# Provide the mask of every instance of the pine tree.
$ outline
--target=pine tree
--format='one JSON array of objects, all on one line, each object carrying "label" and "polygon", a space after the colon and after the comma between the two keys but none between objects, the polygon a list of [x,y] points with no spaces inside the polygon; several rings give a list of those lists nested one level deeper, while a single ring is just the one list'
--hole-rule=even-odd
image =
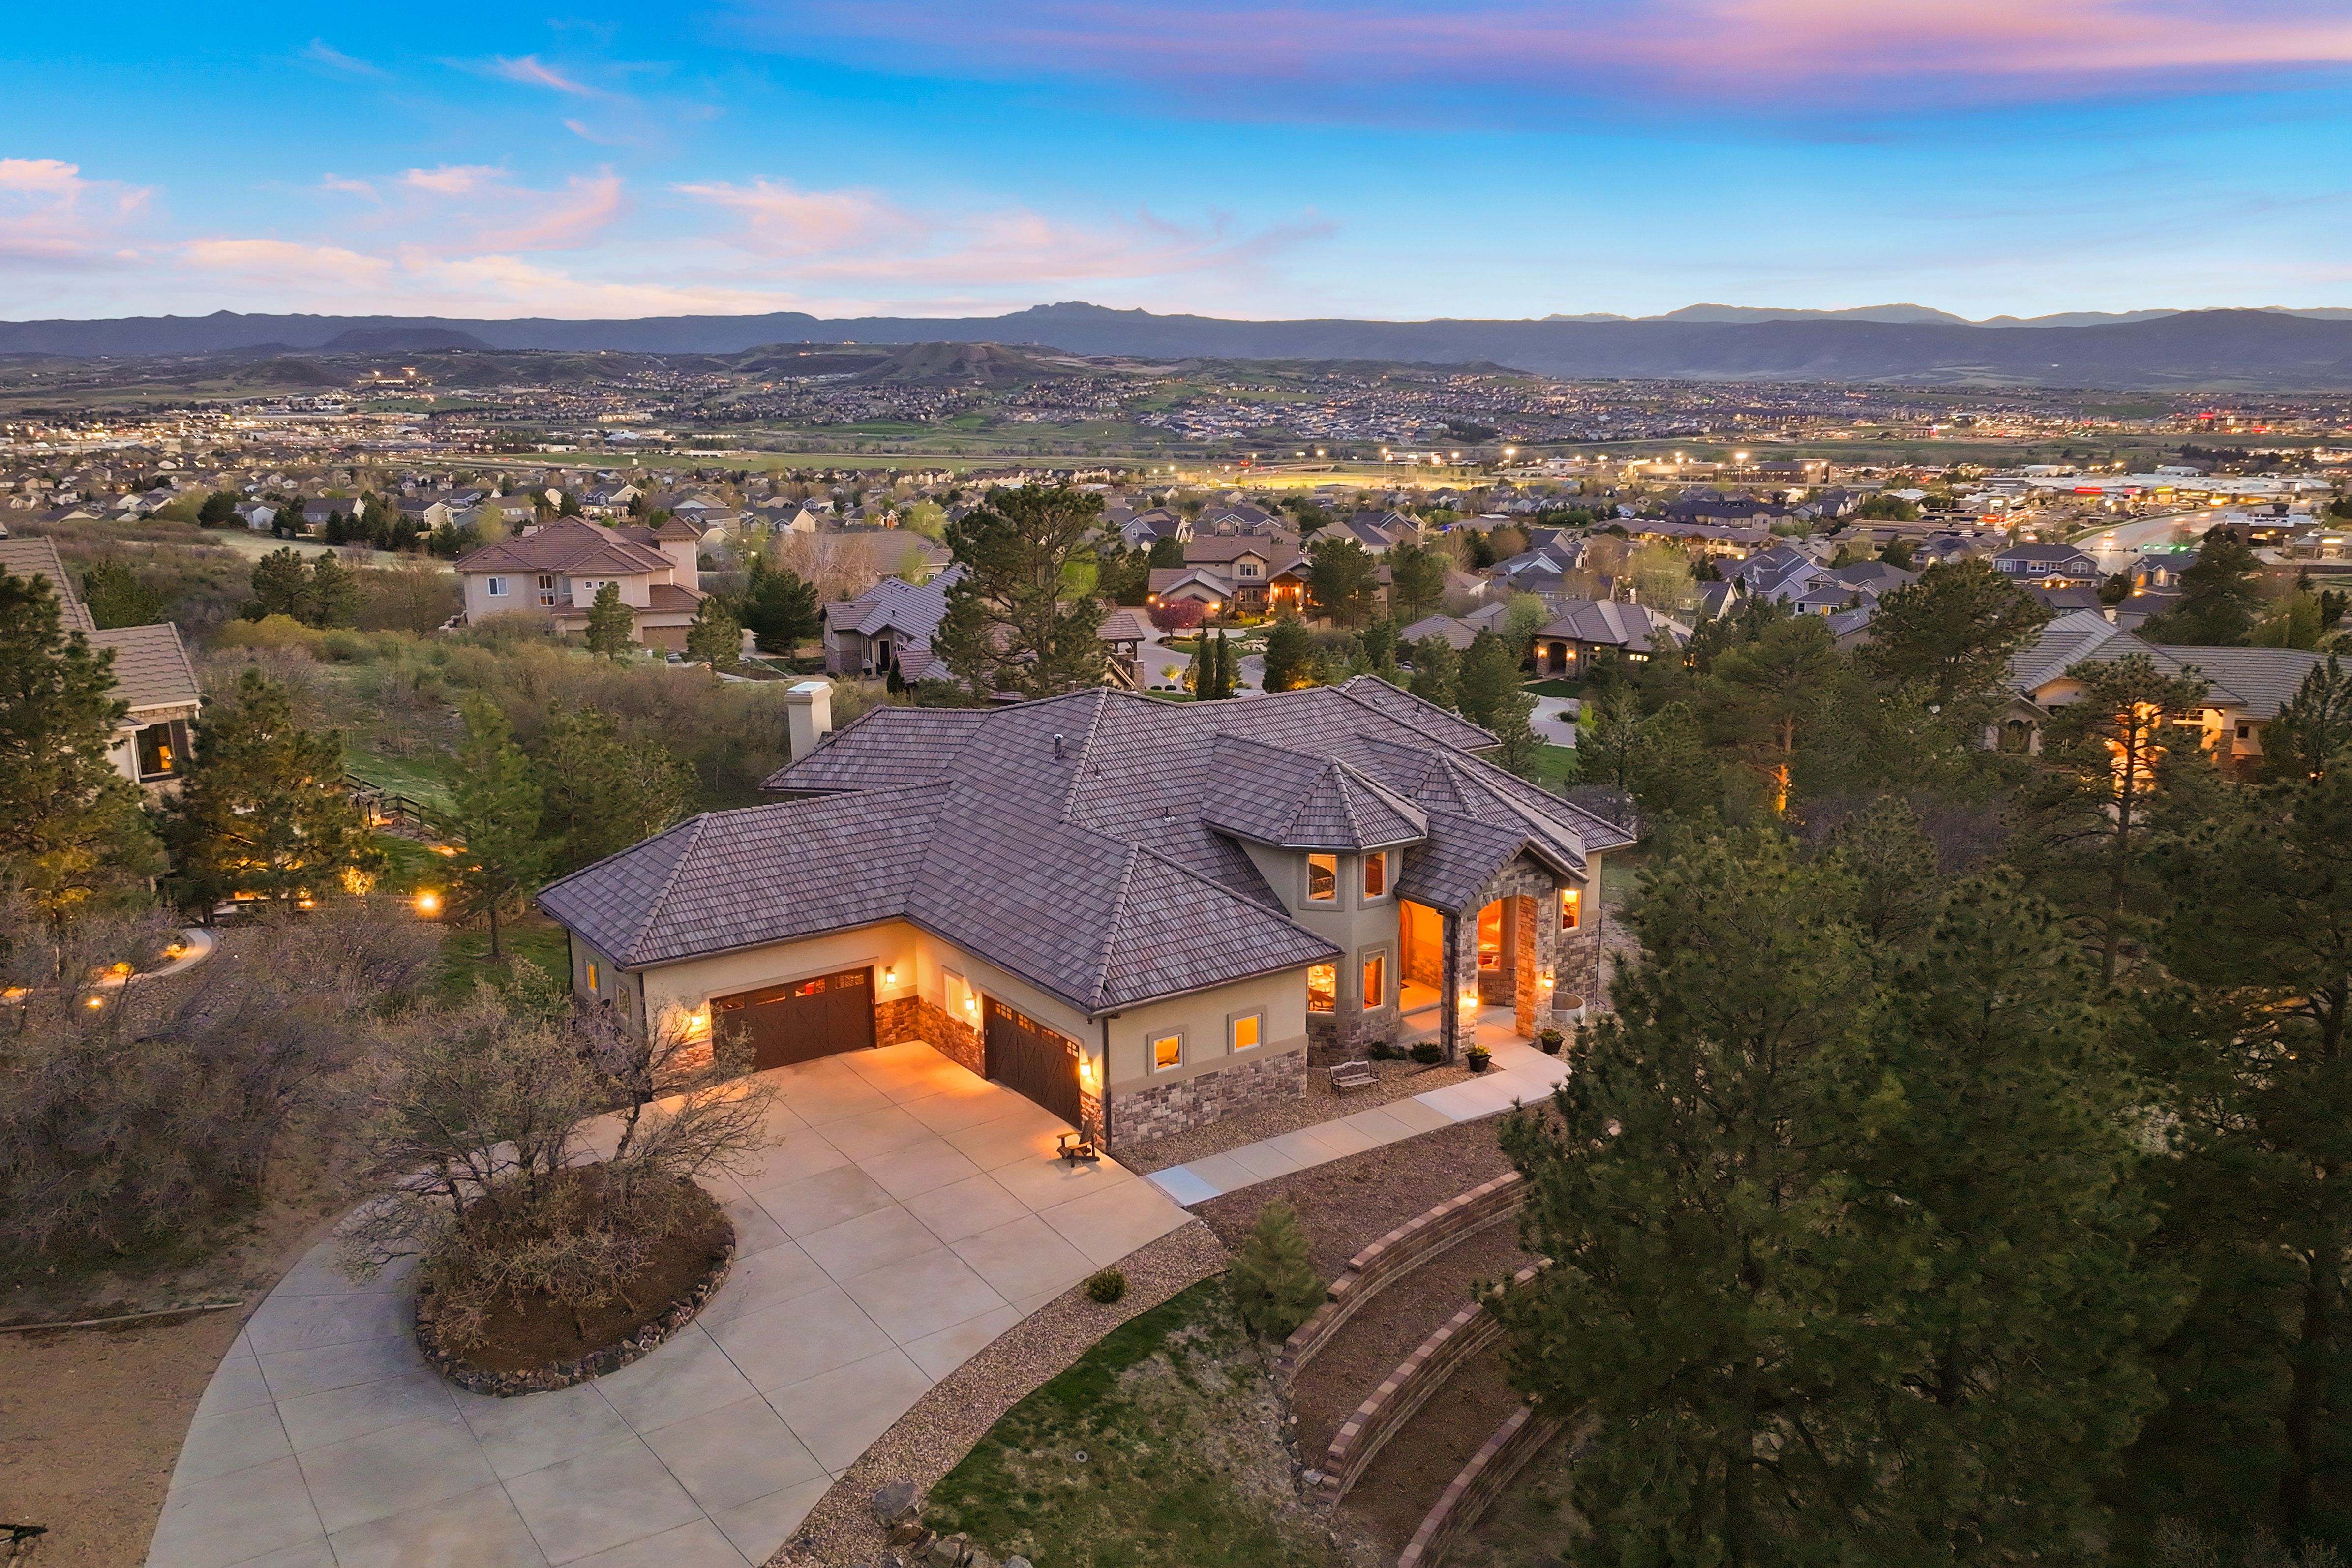
[{"label": "pine tree", "polygon": [[1400,625],[1409,625],[1436,611],[1444,598],[1449,558],[1442,552],[1408,540],[1394,545],[1386,557],[1391,578],[1391,595],[1393,616]]},{"label": "pine tree", "polygon": [[113,650],[91,648],[85,633],[64,631],[60,602],[45,576],[16,577],[0,566],[0,879],[17,880],[53,926],[62,925],[94,900],[130,893],[162,867],[159,851],[142,817],[138,788],[115,769],[110,757],[128,706],[114,696]]},{"label": "pine tree", "polygon": [[549,869],[562,873],[610,855],[668,826],[685,814],[696,790],[693,772],[656,741],[633,744],[620,738],[604,714],[586,710],[551,715],[536,745],[532,769],[543,801],[540,830],[553,845]]},{"label": "pine tree", "polygon": [[1831,705],[1843,662],[1824,616],[1804,616],[1772,621],[1755,641],[1730,647],[1715,658],[1701,710],[1706,734],[1748,773],[1766,808],[1776,816],[1786,814],[1798,790],[1800,769],[1822,753],[1815,728]]},{"label": "pine tree", "polygon": [[738,619],[753,633],[760,650],[774,654],[790,654],[801,643],[819,636],[822,625],[815,589],[789,569],[771,566],[763,553],[753,553]]},{"label": "pine tree", "polygon": [[93,563],[84,574],[82,600],[98,626],[107,629],[156,624],[164,618],[166,607],[162,595],[139,579],[126,563],[110,554]]},{"label": "pine tree", "polygon": [[1453,709],[1458,700],[1458,683],[1461,661],[1459,654],[1443,637],[1431,635],[1412,645],[1412,667],[1410,690],[1416,696],[1440,708]]},{"label": "pine tree", "polygon": [[297,551],[289,546],[268,552],[252,569],[251,584],[255,598],[264,615],[280,615],[298,620],[307,620],[310,578]]},{"label": "pine tree", "polygon": [[489,958],[502,958],[500,918],[509,910],[519,908],[545,870],[549,854],[540,837],[543,800],[529,759],[515,744],[506,718],[488,698],[476,693],[463,707],[467,735],[459,749],[460,782],[455,791],[450,827],[463,841],[454,865],[451,912],[462,918],[487,915],[490,937]]},{"label": "pine tree", "polygon": [[1240,1317],[1252,1332],[1269,1340],[1284,1340],[1311,1315],[1323,1298],[1324,1288],[1313,1271],[1307,1241],[1293,1209],[1278,1201],[1262,1205],[1253,1227],[1234,1257],[1227,1275],[1227,1289]]},{"label": "pine tree", "polygon": [[2263,608],[2262,595],[2256,584],[2263,564],[2259,556],[2228,525],[2220,525],[2205,533],[2196,562],[2181,573],[2182,598],[2173,608],[2147,621],[2140,633],[2149,642],[2197,646],[2243,646]]},{"label": "pine tree", "polygon": [[1870,638],[1859,654],[1865,670],[1889,686],[1915,688],[1925,700],[1961,728],[1989,722],[1991,707],[2005,698],[2009,659],[2031,641],[2050,617],[2050,611],[1979,558],[1929,565],[1917,580],[1886,595],[1871,621]]},{"label": "pine tree", "polygon": [[248,667],[229,700],[215,700],[197,723],[191,763],[178,798],[166,806],[165,835],[174,864],[165,886],[174,903],[206,916],[218,902],[239,892],[282,900],[308,897],[318,900],[372,884],[388,864],[363,816],[345,793],[341,737],[334,731],[309,731],[296,723],[287,689]]},{"label": "pine tree", "polygon": [[1101,498],[1066,488],[1032,485],[993,493],[985,506],[948,525],[948,544],[963,574],[949,590],[946,614],[931,646],[973,696],[1005,689],[1037,698],[1098,685],[1107,668],[1108,651],[1098,635],[1105,606],[1092,592],[1071,593],[1067,569],[1082,558],[1089,563],[1101,512]]},{"label": "pine tree", "polygon": [[1475,637],[1462,661],[1457,693],[1459,711],[1473,723],[1493,730],[1507,701],[1522,691],[1518,659],[1508,642],[1490,630],[1481,630]]},{"label": "pine tree", "polygon": [[1522,691],[1515,691],[1505,699],[1496,712],[1493,730],[1498,743],[1491,755],[1499,765],[1517,775],[1531,779],[1536,776],[1543,743],[1531,726],[1537,699]]},{"label": "pine tree", "polygon": [[2263,773],[2273,779],[2289,782],[2319,776],[2334,767],[2342,766],[2352,751],[2352,679],[2346,676],[2337,654],[2330,652],[2325,664],[2314,668],[2301,683],[2294,697],[2281,706],[2274,721],[2263,731]]},{"label": "pine tree", "polygon": [[597,657],[616,658],[628,649],[635,637],[635,619],[633,612],[623,601],[620,584],[607,581],[597,588],[585,624],[585,637],[590,652]]},{"label": "pine tree", "polygon": [[1354,538],[1328,538],[1316,542],[1311,550],[1307,588],[1313,607],[1336,626],[1349,628],[1362,626],[1377,613],[1380,605],[1376,562]]},{"label": "pine tree", "polygon": [[737,669],[740,661],[741,628],[717,596],[703,599],[687,633],[687,652],[690,659],[708,665],[716,682],[722,672]]},{"label": "pine tree", "polygon": [[313,560],[303,616],[308,625],[322,628],[354,626],[362,595],[356,576],[331,552],[320,552]]},{"label": "pine tree", "polygon": [[1286,613],[1277,618],[1268,634],[1264,657],[1264,689],[1269,692],[1283,691],[1323,684],[1320,653],[1301,617]]}]

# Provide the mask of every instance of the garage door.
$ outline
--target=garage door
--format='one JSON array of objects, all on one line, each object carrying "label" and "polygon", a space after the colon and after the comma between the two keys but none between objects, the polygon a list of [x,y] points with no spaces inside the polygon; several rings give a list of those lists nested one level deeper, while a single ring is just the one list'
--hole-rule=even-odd
[{"label": "garage door", "polygon": [[876,1042],[871,968],[861,968],[719,998],[712,1000],[714,1028],[723,1040],[749,1042],[755,1071],[870,1047]]},{"label": "garage door", "polygon": [[984,1037],[986,1076],[1026,1096],[1074,1127],[1082,1126],[1076,1053],[1072,1042],[991,997],[986,1004]]}]

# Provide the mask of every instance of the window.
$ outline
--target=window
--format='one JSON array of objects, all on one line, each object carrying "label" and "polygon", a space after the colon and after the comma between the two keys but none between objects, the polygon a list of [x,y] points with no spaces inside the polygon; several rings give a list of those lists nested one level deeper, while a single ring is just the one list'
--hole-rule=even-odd
[{"label": "window", "polygon": [[1363,894],[1366,899],[1376,899],[1385,896],[1388,890],[1388,853],[1384,851],[1366,855],[1363,864]]},{"label": "window", "polygon": [[1502,966],[1502,946],[1503,931],[1502,905],[1499,900],[1484,907],[1478,914],[1476,931],[1476,963],[1479,970],[1498,973]]},{"label": "window", "polygon": [[1362,1008],[1368,1012],[1384,1006],[1386,1002],[1385,975],[1385,954],[1376,953],[1364,959],[1362,965]]},{"label": "window", "polygon": [[169,721],[142,727],[136,735],[138,776],[143,781],[174,776],[181,769],[186,748],[185,725],[182,721]]},{"label": "window", "polygon": [[506,596],[508,593],[508,583],[506,578],[493,576],[488,579],[488,593],[489,596]]},{"label": "window", "polygon": [[599,990],[599,972],[597,963],[592,960],[586,963],[586,980],[588,988],[593,994]]},{"label": "window", "polygon": [[1309,902],[1333,903],[1337,901],[1337,871],[1338,860],[1335,855],[1315,854],[1307,856],[1307,898]]},{"label": "window", "polygon": [[1570,888],[1560,890],[1560,929],[1564,931],[1579,929],[1580,921],[1580,889]]},{"label": "window", "polygon": [[1182,1037],[1180,1033],[1155,1037],[1150,1043],[1153,1070],[1169,1070],[1181,1066],[1182,1059]]},{"label": "window", "polygon": [[553,575],[542,574],[538,577],[539,603],[542,607],[552,607],[556,602],[555,586]]},{"label": "window", "polygon": [[1230,1023],[1230,1048],[1235,1052],[1255,1048],[1262,1041],[1263,1016],[1257,1012],[1235,1016]]},{"label": "window", "polygon": [[1307,1005],[1309,1012],[1330,1013],[1336,1011],[1336,964],[1324,963],[1309,966],[1307,973]]},{"label": "window", "polygon": [[1238,563],[1238,575],[1246,578],[1256,578],[1260,574],[1258,563],[1245,560]]}]

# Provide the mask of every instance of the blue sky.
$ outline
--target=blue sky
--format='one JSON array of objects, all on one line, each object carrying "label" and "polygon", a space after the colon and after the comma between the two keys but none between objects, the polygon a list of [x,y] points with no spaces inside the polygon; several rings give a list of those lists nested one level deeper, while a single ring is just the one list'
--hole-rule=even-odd
[{"label": "blue sky", "polygon": [[2352,9],[2336,0],[1979,0],[1965,7],[1885,0],[1208,0],[1178,7],[1110,0],[750,0],[550,11],[433,0],[404,5],[40,6],[12,16],[0,118],[0,318],[253,310],[583,316],[804,310],[818,313],[988,314],[1057,300],[1231,316],[1491,316],[1661,311],[1699,300],[1825,308],[1911,300],[1971,315],[2158,306],[2352,303]]}]

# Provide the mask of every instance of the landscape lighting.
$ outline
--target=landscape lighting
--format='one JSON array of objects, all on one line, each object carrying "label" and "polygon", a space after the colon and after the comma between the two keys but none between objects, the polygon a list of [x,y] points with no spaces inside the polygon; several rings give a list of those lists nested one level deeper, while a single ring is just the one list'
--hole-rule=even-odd
[{"label": "landscape lighting", "polygon": [[438,893],[427,890],[421,891],[415,896],[415,906],[420,915],[430,917],[437,913],[442,906]]}]

